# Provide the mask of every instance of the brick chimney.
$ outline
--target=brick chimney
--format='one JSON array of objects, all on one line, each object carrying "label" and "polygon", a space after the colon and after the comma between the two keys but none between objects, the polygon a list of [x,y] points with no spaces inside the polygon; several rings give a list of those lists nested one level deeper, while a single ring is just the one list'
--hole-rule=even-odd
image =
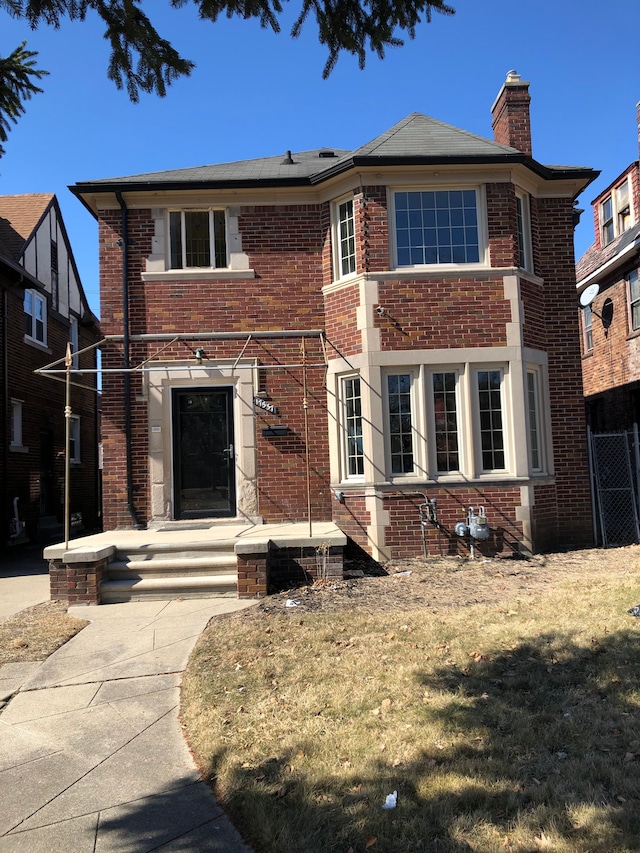
[{"label": "brick chimney", "polygon": [[528,155],[532,156],[530,117],[529,106],[530,102],[529,81],[522,81],[517,71],[513,70],[507,73],[506,79],[491,109],[493,118],[492,125],[494,132],[494,141],[515,148]]}]

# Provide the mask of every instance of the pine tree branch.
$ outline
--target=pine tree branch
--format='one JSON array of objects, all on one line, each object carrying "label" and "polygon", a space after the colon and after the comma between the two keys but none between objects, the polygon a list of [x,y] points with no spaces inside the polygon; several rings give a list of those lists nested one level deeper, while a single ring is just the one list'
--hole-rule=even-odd
[{"label": "pine tree branch", "polygon": [[[25,111],[25,103],[35,94],[44,91],[35,84],[34,80],[39,80],[49,73],[41,69],[37,69],[35,59],[37,52],[26,50],[26,42],[22,42],[7,58],[0,57],[0,142],[6,142],[12,124],[16,124],[18,119]],[[5,152],[4,147],[0,144],[0,158]]]}]

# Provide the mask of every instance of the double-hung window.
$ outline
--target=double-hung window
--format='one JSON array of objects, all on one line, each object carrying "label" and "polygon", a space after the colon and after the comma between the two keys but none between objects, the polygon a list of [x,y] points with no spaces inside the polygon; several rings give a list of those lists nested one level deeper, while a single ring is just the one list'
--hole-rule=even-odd
[{"label": "double-hung window", "polygon": [[460,471],[460,454],[458,428],[457,373],[453,371],[433,372],[431,376],[433,407],[433,420],[435,443],[435,454],[436,470],[439,473]]},{"label": "double-hung window", "polygon": [[364,476],[364,463],[361,394],[361,379],[356,376],[342,378],[342,409],[344,442],[343,447],[343,468],[345,479],[358,478]]},{"label": "double-hung window", "polygon": [[628,280],[628,290],[629,306],[630,324],[633,331],[640,329],[640,292],[638,268],[629,273]]},{"label": "double-hung window", "polygon": [[77,463],[81,462],[80,451],[80,416],[71,415],[70,422],[69,458],[70,462]]},{"label": "double-hung window", "polygon": [[594,347],[593,342],[593,313],[590,305],[586,305],[582,310],[584,351],[588,352],[592,351]]},{"label": "double-hung window", "polygon": [[175,269],[204,268],[227,268],[226,216],[224,210],[206,209],[208,210],[185,210],[169,212],[169,238],[170,268]]},{"label": "double-hung window", "polygon": [[530,459],[531,471],[540,472],[543,468],[542,438],[540,403],[540,371],[535,369],[528,369],[526,375],[526,386]]},{"label": "double-hung window", "polygon": [[72,365],[74,369],[78,369],[79,363],[77,353],[79,349],[79,329],[78,318],[71,316],[70,319],[69,336],[69,340],[71,347],[71,351],[73,355]]},{"label": "double-hung window", "polygon": [[503,373],[501,369],[493,370],[478,370],[476,374],[480,430],[481,468],[483,472],[487,472],[505,469],[505,452],[503,410],[503,396],[502,389]]},{"label": "double-hung window", "polygon": [[25,290],[24,300],[25,334],[28,339],[35,341],[46,346],[46,330],[47,307],[46,299],[35,290]]},{"label": "double-hung window", "polygon": [[457,189],[455,190],[398,191],[394,194],[396,259],[398,266],[480,263],[480,236],[478,216],[479,203],[477,189]]},{"label": "double-hung window", "polygon": [[337,228],[336,241],[336,278],[342,278],[355,272],[356,268],[355,245],[355,227],[353,197],[336,203],[336,224]]},{"label": "double-hung window", "polygon": [[10,447],[22,447],[23,443],[22,426],[23,404],[21,400],[11,399]]},{"label": "double-hung window", "polygon": [[517,227],[519,255],[519,266],[523,269],[529,272],[533,272],[532,255],[531,230],[530,225],[530,211],[529,196],[522,193],[516,193]]},{"label": "double-hung window", "polygon": [[633,224],[629,185],[628,177],[609,194],[600,205],[600,221],[602,245],[606,246],[623,233]]},{"label": "double-hung window", "polygon": [[412,373],[394,373],[387,376],[388,432],[389,440],[391,471],[391,475],[412,474],[414,470],[414,464],[412,396]]}]

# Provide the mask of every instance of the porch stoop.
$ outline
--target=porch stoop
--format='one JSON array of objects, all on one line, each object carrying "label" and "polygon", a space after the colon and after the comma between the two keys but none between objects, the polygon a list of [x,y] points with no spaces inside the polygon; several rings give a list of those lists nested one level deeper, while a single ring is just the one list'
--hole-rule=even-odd
[{"label": "porch stoop", "polygon": [[293,523],[254,525],[217,525],[207,528],[152,531],[113,531],[73,540],[66,549],[62,544],[48,546],[43,552],[49,561],[51,599],[64,599],[69,605],[118,603],[147,599],[202,598],[221,597],[260,598],[277,589],[319,579],[337,579],[342,577],[346,535],[332,522],[315,523],[311,534],[308,525]]},{"label": "porch stoop", "polygon": [[130,546],[123,550],[117,550],[106,566],[105,575],[99,586],[100,603],[119,603],[128,601],[179,598],[237,597],[237,560],[234,550],[235,538],[202,542],[190,543],[186,550],[183,543],[154,543],[137,548]]}]

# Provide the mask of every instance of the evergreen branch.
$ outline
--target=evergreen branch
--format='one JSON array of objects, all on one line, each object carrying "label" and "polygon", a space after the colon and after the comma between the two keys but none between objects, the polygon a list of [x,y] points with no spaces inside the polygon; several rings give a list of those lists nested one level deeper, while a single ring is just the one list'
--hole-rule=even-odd
[{"label": "evergreen branch", "polygon": [[[22,42],[7,58],[0,57],[0,143],[6,142],[12,123],[16,125],[18,118],[25,113],[25,104],[34,94],[44,91],[33,82],[39,80],[49,72],[35,67],[36,63],[37,52],[26,50],[26,42]],[[0,158],[5,152],[4,147],[0,144]]]}]

